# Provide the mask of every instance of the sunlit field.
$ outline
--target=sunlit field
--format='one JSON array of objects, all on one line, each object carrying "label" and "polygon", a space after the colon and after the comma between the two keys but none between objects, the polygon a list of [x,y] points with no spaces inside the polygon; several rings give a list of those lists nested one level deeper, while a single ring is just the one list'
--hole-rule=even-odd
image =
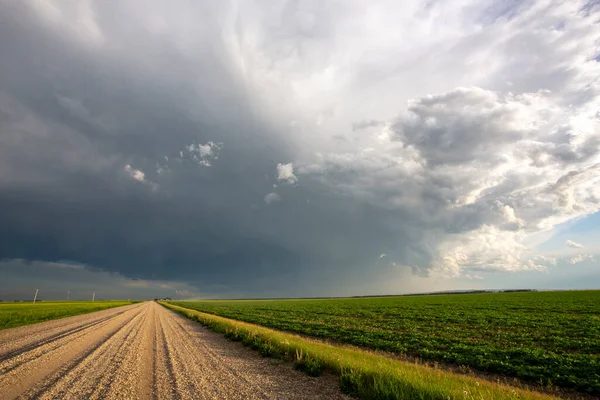
[{"label": "sunlit field", "polygon": [[513,382],[507,383],[482,379],[481,377],[455,373],[436,366],[430,366],[391,358],[379,353],[355,347],[332,344],[302,336],[265,327],[177,306],[169,303],[161,303],[167,307],[184,315],[233,341],[238,341],[264,356],[293,362],[294,368],[314,377],[326,372],[338,376],[341,391],[359,399],[371,400],[375,399],[456,400],[475,400],[554,399],[559,394],[556,390],[546,393],[521,387]]},{"label": "sunlit field", "polygon": [[44,301],[33,304],[32,302],[21,302],[17,303],[7,302],[0,302],[0,329],[4,329],[72,316],[88,313],[125,305],[134,303],[129,301],[76,301],[48,302]]},{"label": "sunlit field", "polygon": [[573,389],[582,393],[600,395],[600,291],[574,291],[570,292],[548,292],[442,295],[402,297],[292,300],[195,301],[172,303],[204,312],[327,340],[429,361],[517,378],[523,381],[550,386]]}]

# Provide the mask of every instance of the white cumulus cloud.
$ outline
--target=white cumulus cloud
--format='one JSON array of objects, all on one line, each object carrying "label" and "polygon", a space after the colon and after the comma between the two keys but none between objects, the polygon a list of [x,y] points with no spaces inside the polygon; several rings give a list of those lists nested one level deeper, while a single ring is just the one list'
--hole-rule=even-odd
[{"label": "white cumulus cloud", "polygon": [[200,165],[209,167],[212,166],[212,161],[219,159],[219,153],[223,147],[223,143],[217,143],[210,141],[205,144],[197,144],[193,143],[185,147],[185,151],[180,151],[180,159],[188,159],[196,162]]},{"label": "white cumulus cloud", "polygon": [[276,168],[277,170],[277,177],[278,181],[281,181],[289,183],[294,183],[298,181],[297,177],[294,173],[293,165],[292,163],[284,164],[279,163]]},{"label": "white cumulus cloud", "polygon": [[124,168],[125,173],[130,177],[130,178],[142,183],[146,182],[145,176],[144,172],[138,169],[131,167],[131,165],[127,164]]},{"label": "white cumulus cloud", "polygon": [[158,189],[158,185],[154,182],[150,181],[146,178],[145,174],[142,170],[134,168],[128,164],[123,169],[125,173],[129,178],[141,183],[149,186],[153,191]]}]

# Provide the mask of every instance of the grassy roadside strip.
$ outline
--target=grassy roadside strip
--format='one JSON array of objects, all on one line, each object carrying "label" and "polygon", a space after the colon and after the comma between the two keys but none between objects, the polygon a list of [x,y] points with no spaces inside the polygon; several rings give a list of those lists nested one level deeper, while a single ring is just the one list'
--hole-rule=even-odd
[{"label": "grassy roadside strip", "polygon": [[312,376],[318,376],[323,370],[327,370],[339,376],[342,391],[362,399],[434,399],[438,400],[461,399],[551,399],[556,397],[540,393],[515,388],[502,384],[485,381],[479,381],[475,378],[456,374],[438,369],[390,359],[367,351],[328,344],[252,324],[213,315],[161,302],[162,305],[204,325],[217,333],[221,333],[231,340],[238,341],[258,351],[264,356],[293,360],[297,369],[301,370]]}]

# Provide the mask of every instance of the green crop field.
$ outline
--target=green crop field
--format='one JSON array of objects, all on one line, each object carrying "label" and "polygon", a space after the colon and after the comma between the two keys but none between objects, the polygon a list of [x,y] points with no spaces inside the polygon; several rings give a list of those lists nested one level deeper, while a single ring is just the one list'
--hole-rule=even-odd
[{"label": "green crop field", "polygon": [[86,301],[56,302],[44,302],[33,304],[31,302],[25,303],[0,303],[0,329],[4,329],[72,316],[106,309],[130,304],[134,303],[127,301],[98,301],[94,302]]},{"label": "green crop field", "polygon": [[289,300],[191,301],[171,302],[183,307],[274,328],[361,347],[382,350],[448,364],[467,366],[474,370],[497,373],[526,381],[567,388],[594,395],[600,395],[600,291],[575,291],[571,292],[546,292],[446,295],[403,297]]}]

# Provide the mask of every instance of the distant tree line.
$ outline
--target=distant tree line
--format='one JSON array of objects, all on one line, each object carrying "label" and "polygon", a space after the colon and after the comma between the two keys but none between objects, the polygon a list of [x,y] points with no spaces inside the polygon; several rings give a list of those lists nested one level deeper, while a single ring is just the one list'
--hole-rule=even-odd
[{"label": "distant tree line", "polygon": [[504,293],[527,292],[537,292],[537,289],[506,289],[504,290],[467,290],[445,291],[432,292],[420,293],[407,294],[395,295],[374,295],[356,296],[352,296],[352,298],[375,297],[385,297],[408,296],[418,296],[441,295],[450,295],[471,294],[494,293]]}]

